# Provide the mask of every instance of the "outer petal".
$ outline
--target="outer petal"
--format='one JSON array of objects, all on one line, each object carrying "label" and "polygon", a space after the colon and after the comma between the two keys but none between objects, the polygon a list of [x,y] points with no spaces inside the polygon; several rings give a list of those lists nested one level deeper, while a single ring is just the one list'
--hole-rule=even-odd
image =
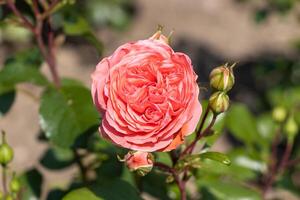
[{"label": "outer petal", "polygon": [[105,110],[106,108],[106,100],[104,96],[104,90],[106,79],[108,75],[109,71],[109,62],[107,58],[104,58],[97,66],[95,71],[93,72],[91,76],[92,80],[92,84],[91,89],[93,101],[99,111],[101,111],[101,109]]}]

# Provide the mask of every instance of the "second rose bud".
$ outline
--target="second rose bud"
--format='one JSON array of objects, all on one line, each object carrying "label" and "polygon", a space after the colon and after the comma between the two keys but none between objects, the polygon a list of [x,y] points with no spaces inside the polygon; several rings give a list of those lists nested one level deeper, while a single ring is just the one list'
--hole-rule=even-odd
[{"label": "second rose bud", "polygon": [[220,66],[212,70],[209,77],[210,79],[210,86],[214,89],[219,91],[223,91],[227,92],[228,91],[233,87],[235,80],[233,72],[233,66],[234,68],[235,64],[228,66],[228,63],[224,65]]}]

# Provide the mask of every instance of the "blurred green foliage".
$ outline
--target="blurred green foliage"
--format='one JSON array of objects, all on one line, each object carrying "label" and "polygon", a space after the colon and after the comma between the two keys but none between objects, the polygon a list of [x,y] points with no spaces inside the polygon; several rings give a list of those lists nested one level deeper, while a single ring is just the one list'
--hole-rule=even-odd
[{"label": "blurred green foliage", "polygon": [[299,1],[297,0],[264,0],[260,1],[250,0],[236,0],[237,2],[244,3],[254,4],[254,5],[256,8],[254,15],[254,18],[257,23],[260,23],[265,21],[268,17],[270,15],[274,13],[277,14],[284,15],[288,13],[294,9],[297,5],[298,4],[299,6]]},{"label": "blurred green foliage", "polygon": [[[47,200],[72,200],[81,199],[88,200],[141,199],[140,193],[144,192],[159,199],[179,199],[179,192],[169,174],[154,170],[146,176],[141,178],[130,172],[118,160],[116,154],[123,155],[125,151],[100,138],[96,129],[101,119],[93,105],[89,89],[77,80],[63,79],[59,89],[41,73],[40,68],[43,61],[41,54],[37,48],[30,48],[16,53],[7,59],[0,71],[0,117],[4,117],[14,103],[17,85],[21,83],[30,83],[42,88],[43,92],[40,98],[40,123],[43,136],[41,142],[47,142],[49,147],[39,161],[42,166],[51,170],[60,170],[75,165],[86,165],[86,169],[82,169],[69,185],[59,188],[54,186],[48,195]],[[255,78],[254,83],[260,84],[264,94],[256,99],[258,105],[263,105],[253,112],[247,104],[232,102],[229,112],[219,115],[211,134],[202,139],[201,143],[206,151],[216,143],[222,134],[226,135],[232,147],[226,155],[213,152],[205,152],[185,158],[184,164],[188,163],[194,177],[193,182],[196,186],[196,191],[188,193],[190,199],[253,200],[261,199],[262,178],[267,174],[272,152],[271,147],[277,131],[282,130],[280,134],[280,152],[285,147],[288,134],[281,127],[286,124],[286,119],[279,123],[275,121],[272,114],[273,109],[279,106],[286,110],[288,117],[293,117],[300,127],[300,66],[298,58],[294,60],[279,58],[280,59],[253,64]],[[101,55],[104,47],[101,41],[95,35],[94,30],[108,28],[112,28],[119,31],[127,28],[134,13],[134,0],[91,0],[89,1],[63,1],[53,14],[53,25],[56,35],[63,34],[68,38],[82,38],[94,46]],[[3,5],[0,10],[2,39],[8,42],[31,42],[33,36],[25,29],[18,26],[15,19]],[[20,176],[22,184],[25,189],[21,199],[40,199],[43,181],[42,174],[36,169],[31,169]],[[275,180],[274,188],[282,188],[299,197],[299,186],[293,177],[300,167],[299,163],[290,167]],[[256,20],[263,21],[271,11],[284,13],[290,10],[297,2],[296,0],[271,0],[266,2],[266,7],[257,11]],[[23,1],[17,1],[17,6],[28,18],[32,20],[32,12],[29,4]],[[293,139],[295,144],[290,159],[300,158],[300,141],[297,134]],[[156,160],[172,166],[172,160],[167,153],[156,153]],[[207,106],[207,101],[202,101],[204,111]],[[93,172],[92,176],[87,178],[88,172]],[[84,151],[78,156],[77,151]],[[207,121],[212,119],[210,114]]]}]

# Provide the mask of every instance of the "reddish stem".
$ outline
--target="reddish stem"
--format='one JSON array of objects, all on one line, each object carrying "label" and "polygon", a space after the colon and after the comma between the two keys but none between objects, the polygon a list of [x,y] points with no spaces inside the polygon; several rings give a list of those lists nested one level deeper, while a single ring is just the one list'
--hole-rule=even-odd
[{"label": "reddish stem", "polygon": [[40,13],[38,3],[38,1],[36,0],[32,0],[33,7],[33,11],[35,15],[37,18],[37,20],[39,20],[38,17],[39,19]]},{"label": "reddish stem", "polygon": [[294,142],[288,142],[286,146],[284,154],[280,164],[278,168],[278,173],[282,173],[284,170],[288,162],[292,151],[293,143]]},{"label": "reddish stem", "polygon": [[195,140],[185,149],[181,155],[183,156],[188,153],[192,153],[195,147],[197,142],[203,137],[207,136],[207,135],[211,130],[211,129],[216,121],[217,115],[215,114],[213,114],[213,117],[210,123],[206,129],[202,132],[201,131],[204,125],[204,123],[207,117],[209,112],[209,108],[208,108],[204,116],[202,121],[198,132],[197,133]]},{"label": "reddish stem", "polygon": [[[199,135],[197,140],[196,141],[196,142],[199,141],[201,138],[206,136],[210,133],[211,129],[215,123],[216,121],[217,115],[215,114],[213,114],[213,117],[210,123],[206,129]],[[196,143],[191,147],[191,148],[189,152],[192,153],[196,145]]]},{"label": "reddish stem", "polygon": [[300,163],[300,158],[296,158],[296,159],[288,161],[285,166],[286,168],[291,166],[298,165],[296,164]]},{"label": "reddish stem", "polygon": [[277,160],[277,147],[279,143],[280,130],[279,128],[277,132],[276,132],[274,140],[273,140],[271,149],[272,149],[271,157],[270,161],[269,170],[268,169],[269,173],[266,175],[265,180],[265,185],[263,191],[263,196],[264,198],[266,194],[269,189],[273,183],[273,182],[275,178],[277,169],[276,170]]},{"label": "reddish stem", "polygon": [[202,136],[201,137],[201,132],[203,128],[205,122],[209,112],[209,107],[207,107],[206,111],[203,117],[198,130],[196,134],[196,136],[193,142],[188,146],[186,148],[181,154],[180,157],[182,157],[187,154],[190,150],[191,148],[195,148],[193,147]]},{"label": "reddish stem", "polygon": [[2,165],[2,178],[3,192],[4,196],[6,196],[8,192],[7,187],[7,167],[6,165]]},{"label": "reddish stem", "polygon": [[[60,85],[60,80],[57,72],[55,59],[54,50],[54,38],[53,33],[50,26],[50,30],[48,34],[48,39],[49,43],[48,48],[46,46],[43,40],[42,35],[42,31],[44,20],[41,16],[38,5],[39,5],[37,0],[33,0],[33,10],[36,21],[36,26],[35,26],[28,21],[25,17],[16,7],[12,0],[8,0],[7,2],[9,7],[17,17],[21,18],[23,22],[24,26],[31,30],[34,35],[37,42],[39,48],[44,58],[48,64],[54,83],[58,88]],[[59,1],[60,0],[56,0],[50,5],[53,5],[48,8],[51,8],[56,5]],[[50,18],[49,20],[49,25],[50,23]]]},{"label": "reddish stem", "polygon": [[34,28],[35,29],[33,25],[32,23],[31,25],[31,21],[30,23],[27,18],[23,15],[21,13],[16,7],[13,1],[11,0],[7,0],[7,4],[10,9],[11,9],[14,14],[22,20],[23,25],[29,29],[33,32],[34,32]]},{"label": "reddish stem", "polygon": [[280,131],[278,131],[275,137],[274,141],[272,145],[272,154],[271,158],[272,160],[270,170],[270,174],[267,176],[265,186],[263,192],[263,196],[265,199],[265,196],[268,191],[272,186],[275,180],[277,175],[281,174],[286,168],[289,162],[289,158],[291,154],[293,146],[293,142],[287,142],[285,150],[282,158],[278,165],[277,159],[277,147],[279,143],[279,139]]},{"label": "reddish stem", "polygon": [[180,190],[181,200],[186,200],[186,196],[185,181],[181,180],[179,176],[175,170],[171,167],[163,163],[157,162],[155,162],[154,165],[155,166],[159,168],[172,174],[179,189]]}]

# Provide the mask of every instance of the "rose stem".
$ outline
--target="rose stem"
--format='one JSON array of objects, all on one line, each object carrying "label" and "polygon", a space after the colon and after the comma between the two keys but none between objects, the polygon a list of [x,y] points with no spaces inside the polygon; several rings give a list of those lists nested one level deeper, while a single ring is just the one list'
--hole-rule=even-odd
[{"label": "rose stem", "polygon": [[291,143],[288,139],[283,156],[277,167],[276,168],[277,148],[277,147],[279,143],[280,128],[279,130],[276,134],[274,141],[272,145],[272,155],[271,159],[275,162],[272,162],[270,170],[270,174],[267,178],[263,192],[263,196],[265,199],[265,196],[268,191],[271,187],[274,182],[277,175],[281,173],[285,170],[289,163],[289,158],[291,154],[293,146],[293,140]]},{"label": "rose stem", "polygon": [[180,190],[181,200],[186,200],[186,196],[185,183],[184,181],[180,179],[176,171],[171,167],[163,163],[157,162],[156,163],[155,161],[154,166],[159,168],[172,174],[179,189]]},{"label": "rose stem", "polygon": [[300,158],[295,158],[297,159],[291,160],[287,162],[285,167],[288,167],[296,165],[299,163],[300,163]]},{"label": "rose stem", "polygon": [[7,166],[6,165],[2,165],[2,180],[3,188],[4,198],[7,194]]},{"label": "rose stem", "polygon": [[198,130],[196,134],[196,136],[193,142],[181,153],[180,158],[188,153],[192,153],[192,152],[194,149],[197,142],[204,136],[208,133],[214,124],[217,116],[216,114],[213,114],[213,117],[211,122],[207,128],[201,133],[202,130],[204,126],[204,124],[208,116],[210,110],[208,106],[206,110],[206,111],[203,117]]},{"label": "rose stem", "polygon": [[45,10],[43,14],[40,13],[37,0],[33,0],[33,11],[35,18],[36,22],[36,26],[35,26],[30,22],[26,19],[26,18],[16,7],[12,0],[8,0],[7,3],[9,7],[15,15],[21,19],[24,26],[28,28],[34,35],[37,42],[39,48],[41,52],[49,67],[55,86],[58,87],[60,86],[60,80],[57,72],[55,58],[54,54],[54,50],[53,33],[51,27],[49,28],[48,37],[49,44],[47,49],[42,37],[42,30],[44,22],[44,20],[47,16],[49,19],[49,26],[50,24],[50,18],[49,14],[52,13],[47,10],[52,9],[60,2],[58,1],[53,1],[53,2],[46,11]]},{"label": "rose stem", "polygon": [[269,168],[268,173],[265,178],[265,186],[263,188],[263,196],[264,198],[266,194],[272,184],[274,178],[276,173],[277,157],[277,147],[279,143],[280,130],[279,128],[275,135],[275,137],[272,143],[272,147],[271,148],[272,150]]},{"label": "rose stem", "polygon": [[73,152],[75,157],[75,161],[77,164],[79,168],[81,176],[83,183],[87,183],[88,182],[87,171],[87,170],[82,161],[81,156],[76,149],[73,149]]},{"label": "rose stem", "polygon": [[192,153],[195,147],[197,141],[198,141],[203,137],[205,137],[209,132],[210,134],[211,129],[215,123],[216,121],[217,115],[215,114],[214,113],[211,121],[207,128],[200,134],[199,135],[197,139],[196,140],[196,141],[191,148],[189,152],[190,153]]}]

